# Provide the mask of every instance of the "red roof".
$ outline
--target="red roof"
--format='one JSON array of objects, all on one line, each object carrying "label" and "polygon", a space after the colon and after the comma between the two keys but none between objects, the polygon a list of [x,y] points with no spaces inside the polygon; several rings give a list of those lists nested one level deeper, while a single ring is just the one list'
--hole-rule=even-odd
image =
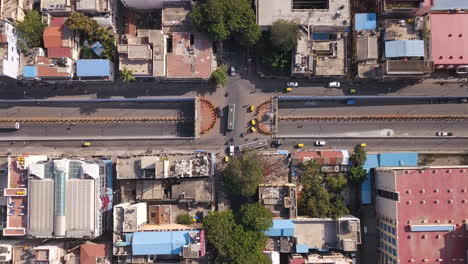
[{"label": "red roof", "polygon": [[62,32],[61,27],[55,26],[48,26],[44,31],[43,35],[44,43],[44,48],[61,47],[62,45]]},{"label": "red roof", "polygon": [[49,26],[55,26],[60,27],[65,24],[66,17],[53,17]]},{"label": "red roof", "polygon": [[[437,169],[401,169],[396,179],[396,190],[400,195],[400,201],[396,203],[397,208],[398,236],[398,252],[400,263],[409,263],[412,258],[417,263],[422,263],[422,259],[428,259],[430,263],[438,263],[445,264],[452,263],[452,259],[462,259],[466,262],[468,242],[468,238],[465,228],[465,222],[468,217],[468,169],[456,168],[439,168]],[[448,232],[437,231],[427,232],[412,232],[408,229],[410,224],[423,224],[421,220],[427,220],[427,224],[437,224],[454,225],[456,230]],[[443,260],[438,262],[438,258]]]},{"label": "red roof", "polygon": [[72,56],[72,48],[66,47],[52,47],[54,48],[49,48],[47,49],[48,57],[51,58],[67,58]]},{"label": "red roof", "polygon": [[431,26],[432,58],[435,65],[463,65],[468,64],[468,13],[437,13],[430,15]]},{"label": "red roof", "polygon": [[82,244],[80,247],[80,263],[83,264],[93,264],[97,263],[96,260],[97,257],[108,257],[107,253],[109,250],[108,246],[105,244],[85,243],[87,244]]},{"label": "red roof", "polygon": [[36,65],[37,71],[37,76],[40,77],[69,77],[70,75],[66,72],[60,72],[58,69],[58,67],[51,67],[47,65],[43,65],[40,64]]}]

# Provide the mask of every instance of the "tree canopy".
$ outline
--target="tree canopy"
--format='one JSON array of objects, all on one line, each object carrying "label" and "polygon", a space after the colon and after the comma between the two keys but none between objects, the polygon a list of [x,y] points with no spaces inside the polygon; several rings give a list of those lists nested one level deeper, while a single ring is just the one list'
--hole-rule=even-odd
[{"label": "tree canopy", "polygon": [[272,213],[268,209],[264,207],[259,203],[255,203],[253,204],[246,204],[241,207],[240,212],[239,223],[244,226],[245,229],[253,231],[265,231],[272,227]]},{"label": "tree canopy", "polygon": [[352,162],[352,165],[349,172],[350,178],[351,181],[356,184],[359,184],[366,180],[367,174],[367,172],[363,167],[367,159],[367,154],[365,150],[361,145],[357,145],[354,149],[354,151],[350,158]]},{"label": "tree canopy", "polygon": [[124,83],[128,83],[136,80],[137,79],[133,76],[132,71],[125,68],[121,71],[121,76],[122,80]]},{"label": "tree canopy", "polygon": [[254,263],[265,264],[270,263],[267,257],[262,252],[268,238],[260,231],[250,230],[246,230],[242,224],[237,224],[233,213],[230,211],[215,212],[211,212],[203,220],[203,226],[206,232],[206,237],[209,244],[213,249],[216,260],[214,262],[219,263],[249,264]]},{"label": "tree canopy", "polygon": [[18,47],[23,53],[27,53],[31,48],[35,47],[39,47],[43,46],[43,33],[46,26],[47,25],[42,22],[42,18],[38,11],[32,10],[26,14],[23,21],[16,22],[15,25],[17,29],[18,41]]},{"label": "tree canopy", "polygon": [[355,146],[353,154],[351,156],[351,160],[354,166],[363,166],[367,159],[367,155],[365,149],[360,144]]},{"label": "tree canopy", "polygon": [[225,86],[227,83],[228,81],[227,68],[224,64],[219,66],[218,67],[215,71],[212,72],[211,76],[211,80],[215,82],[218,85]]},{"label": "tree canopy", "polygon": [[233,157],[223,172],[223,180],[229,192],[233,195],[247,197],[253,196],[256,192],[259,184],[263,176],[263,163],[261,159],[254,152],[248,152],[239,157]]},{"label": "tree canopy", "polygon": [[97,31],[99,27],[97,21],[93,19],[88,17],[82,13],[76,12],[72,12],[72,13],[68,19],[66,20],[66,24],[70,30],[76,31],[80,31],[84,33],[89,37],[93,37]]},{"label": "tree canopy", "polygon": [[284,52],[288,52],[296,48],[297,44],[297,40],[299,29],[299,24],[294,21],[288,21],[283,19],[279,19],[274,22],[271,27],[271,34],[270,36],[273,46],[279,50]]},{"label": "tree canopy", "polygon": [[256,43],[261,35],[259,26],[256,23],[255,15],[251,7],[251,0],[208,0],[205,2],[197,5],[193,7],[189,15],[190,18],[194,24],[199,30],[208,34],[210,38],[216,41],[221,41],[226,40],[232,37],[238,41],[242,46],[250,46]]},{"label": "tree canopy", "polygon": [[[328,217],[337,218],[349,212],[338,192],[342,190],[346,184],[346,180],[343,175],[339,176],[332,176],[328,175],[326,178],[320,171],[320,165],[314,161],[310,161],[301,165],[300,168],[302,172],[300,180],[303,187],[302,195],[298,203],[299,213],[302,215],[307,215],[311,217],[323,218]],[[327,177],[336,177],[335,179],[331,180]]]}]

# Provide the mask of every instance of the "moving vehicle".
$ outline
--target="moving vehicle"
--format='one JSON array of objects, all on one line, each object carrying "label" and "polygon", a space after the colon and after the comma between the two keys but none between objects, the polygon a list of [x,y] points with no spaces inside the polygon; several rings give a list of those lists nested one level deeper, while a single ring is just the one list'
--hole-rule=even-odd
[{"label": "moving vehicle", "polygon": [[349,92],[352,93],[352,94],[357,92],[357,90],[355,89],[350,89]]},{"label": "moving vehicle", "polygon": [[297,148],[301,148],[305,146],[304,145],[303,143],[300,143],[296,145]]},{"label": "moving vehicle", "polygon": [[290,92],[294,89],[290,87],[288,87],[288,89],[287,87],[285,91],[288,92]]},{"label": "moving vehicle", "polygon": [[3,130],[16,130],[20,129],[20,123],[18,122],[0,122],[0,131]]},{"label": "moving vehicle", "polygon": [[235,154],[235,148],[232,144],[230,147],[229,145],[229,155],[232,156]]},{"label": "moving vehicle", "polygon": [[452,136],[453,134],[452,132],[440,131],[435,134],[438,136]]},{"label": "moving vehicle", "polygon": [[316,141],[315,140],[315,145],[318,146],[322,146],[326,145],[326,141],[320,140]]},{"label": "moving vehicle", "polygon": [[286,86],[291,87],[298,87],[298,82],[297,82],[289,81],[291,82],[287,82],[286,85]]},{"label": "moving vehicle", "polygon": [[249,109],[251,113],[252,112],[255,110],[255,106],[253,105],[251,105]]},{"label": "moving vehicle", "polygon": [[229,162],[229,157],[227,156],[225,156],[224,159],[225,162]]},{"label": "moving vehicle", "polygon": [[234,66],[231,66],[230,69],[230,76],[235,76],[236,75],[236,71]]},{"label": "moving vehicle", "polygon": [[92,145],[91,142],[85,142],[81,145],[84,147],[90,147]]},{"label": "moving vehicle", "polygon": [[368,145],[365,143],[361,143],[360,146],[362,147],[366,147]]},{"label": "moving vehicle", "polygon": [[329,88],[339,88],[341,84],[339,83],[341,82],[334,81],[333,82],[329,82],[328,85]]},{"label": "moving vehicle", "polygon": [[251,121],[251,125],[256,125],[257,124],[255,119],[252,119]]},{"label": "moving vehicle", "polygon": [[228,107],[228,117],[227,126],[227,130],[230,131],[234,130],[235,126],[235,104],[229,104]]},{"label": "moving vehicle", "polygon": [[346,101],[346,104],[351,105],[352,105],[356,104],[356,100],[350,99]]},{"label": "moving vehicle", "polygon": [[217,107],[216,109],[216,113],[219,118],[222,118],[223,116],[223,109],[221,107]]},{"label": "moving vehicle", "polygon": [[250,128],[251,132],[255,132],[258,130],[254,127],[252,127]]}]

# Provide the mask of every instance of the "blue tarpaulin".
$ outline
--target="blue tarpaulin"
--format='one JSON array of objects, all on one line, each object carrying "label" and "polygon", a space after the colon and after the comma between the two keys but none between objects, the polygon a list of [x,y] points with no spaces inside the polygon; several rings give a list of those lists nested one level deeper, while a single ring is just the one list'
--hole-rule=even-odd
[{"label": "blue tarpaulin", "polygon": [[111,75],[111,63],[109,60],[105,59],[81,59],[76,62],[76,66],[77,76],[80,77],[110,77]]},{"label": "blue tarpaulin", "polygon": [[180,253],[185,245],[189,245],[190,241],[189,232],[200,232],[198,231],[194,231],[166,231],[144,232],[137,232],[133,234],[132,245],[132,251],[133,255],[176,255]]},{"label": "blue tarpaulin", "polygon": [[303,244],[297,244],[296,247],[296,253],[309,253],[309,249],[307,245]]},{"label": "blue tarpaulin", "polygon": [[392,167],[413,166],[417,166],[418,162],[418,153],[414,152],[408,153],[391,153],[369,154],[367,155],[367,159],[363,167],[368,171],[367,179],[361,184],[361,200],[362,204],[371,204],[372,201],[371,196],[371,178],[370,171],[372,168],[383,167]]},{"label": "blue tarpaulin", "polygon": [[356,31],[365,30],[375,30],[377,25],[377,17],[375,13],[358,13],[356,14],[355,15],[355,29]]},{"label": "blue tarpaulin", "polygon": [[26,78],[35,78],[37,77],[37,73],[36,68],[35,66],[24,66],[23,69],[23,77]]},{"label": "blue tarpaulin", "polygon": [[283,220],[281,219],[277,219],[273,220],[273,225],[269,230],[265,231],[266,235],[271,237],[290,236],[294,236],[294,223],[292,220],[288,219]]},{"label": "blue tarpaulin", "polygon": [[385,41],[385,58],[412,57],[424,57],[424,40],[396,40],[394,41]]},{"label": "blue tarpaulin", "polygon": [[96,55],[100,57],[104,56],[103,55],[104,50],[104,46],[98,41],[94,43],[91,47],[91,48]]}]

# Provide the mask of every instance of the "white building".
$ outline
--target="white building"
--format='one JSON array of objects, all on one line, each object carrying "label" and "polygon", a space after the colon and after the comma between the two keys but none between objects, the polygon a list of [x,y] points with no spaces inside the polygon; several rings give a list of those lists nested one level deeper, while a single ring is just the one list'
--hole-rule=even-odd
[{"label": "white building", "polygon": [[0,76],[5,76],[16,79],[18,75],[18,71],[20,63],[20,53],[17,47],[17,39],[16,30],[14,26],[9,23],[5,21],[0,21]]},{"label": "white building", "polygon": [[46,238],[94,238],[99,236],[104,232],[106,224],[106,213],[112,204],[110,171],[103,160],[49,159],[29,164],[28,169],[29,173],[28,196],[28,228],[27,233],[29,237]]}]

